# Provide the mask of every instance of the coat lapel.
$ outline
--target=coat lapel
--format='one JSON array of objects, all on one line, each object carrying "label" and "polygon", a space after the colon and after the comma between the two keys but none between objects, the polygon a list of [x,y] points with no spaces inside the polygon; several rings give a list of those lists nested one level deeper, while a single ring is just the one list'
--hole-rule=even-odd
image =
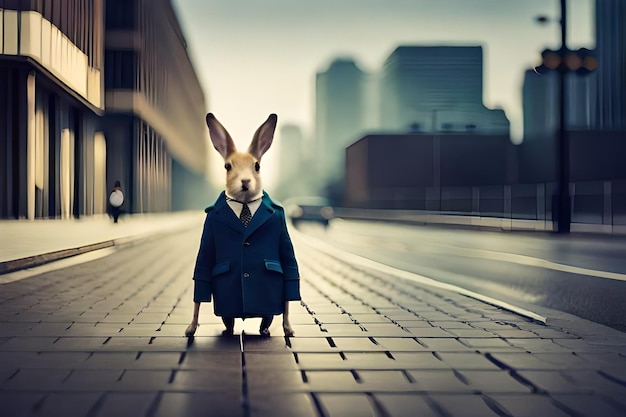
[{"label": "coat lapel", "polygon": [[272,201],[264,191],[261,204],[255,213],[247,227],[245,228],[244,237],[245,239],[249,236],[271,218],[275,211],[275,210],[272,206]]},{"label": "coat lapel", "polygon": [[220,221],[226,224],[235,230],[243,234],[246,229],[240,219],[239,219],[228,205],[226,201],[226,197],[224,192],[222,192],[214,205],[214,209],[216,216],[216,220]]}]

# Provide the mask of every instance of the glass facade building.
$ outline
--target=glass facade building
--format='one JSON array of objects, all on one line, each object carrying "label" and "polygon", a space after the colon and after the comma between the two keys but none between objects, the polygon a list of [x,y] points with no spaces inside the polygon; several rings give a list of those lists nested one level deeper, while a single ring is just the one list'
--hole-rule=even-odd
[{"label": "glass facade building", "polygon": [[401,133],[414,132],[462,132],[469,131],[486,134],[509,134],[509,122],[503,110],[493,110],[485,107],[482,100],[483,88],[483,61],[482,46],[400,46],[393,51],[384,63],[381,75],[380,88],[380,106],[381,128],[386,131]]}]

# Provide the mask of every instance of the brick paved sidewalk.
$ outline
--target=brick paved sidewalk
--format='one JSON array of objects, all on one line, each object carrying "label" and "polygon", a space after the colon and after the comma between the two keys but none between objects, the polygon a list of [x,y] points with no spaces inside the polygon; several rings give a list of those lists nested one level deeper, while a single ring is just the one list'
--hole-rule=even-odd
[{"label": "brick paved sidewalk", "polygon": [[108,216],[92,216],[79,219],[63,220],[0,220],[0,274],[31,267],[95,250],[131,242],[160,233],[165,233],[186,228],[196,227],[202,221],[204,212],[187,212],[127,215],[121,217],[116,225]]},{"label": "brick paved sidewalk", "polygon": [[454,292],[420,286],[415,283],[351,265],[336,257],[317,251],[296,236],[294,240],[301,268],[303,303],[293,305],[291,320],[297,337],[283,338],[278,318],[271,327],[272,337],[266,340],[257,336],[258,320],[237,321],[235,337],[219,337],[222,326],[209,305],[203,306],[200,328],[192,341],[181,336],[191,316],[192,271],[200,229],[144,241],[103,259],[0,286],[0,400],[2,416],[148,416],[290,416],[393,416],[485,417],[496,416],[622,416],[626,414],[626,344],[622,333],[591,324],[583,335],[571,329],[541,324]]}]

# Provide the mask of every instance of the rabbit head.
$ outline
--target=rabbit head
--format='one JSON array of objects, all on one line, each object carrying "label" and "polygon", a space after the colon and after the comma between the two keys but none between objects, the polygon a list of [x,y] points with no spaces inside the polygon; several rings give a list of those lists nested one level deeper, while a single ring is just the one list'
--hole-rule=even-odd
[{"label": "rabbit head", "polygon": [[206,120],[212,144],[224,159],[226,174],[226,193],[231,197],[242,202],[247,202],[257,197],[262,192],[262,185],[260,171],[261,158],[271,146],[277,122],[277,114],[271,114],[268,118],[256,131],[247,152],[238,152],[233,140],[228,132],[212,113],[207,113]]}]

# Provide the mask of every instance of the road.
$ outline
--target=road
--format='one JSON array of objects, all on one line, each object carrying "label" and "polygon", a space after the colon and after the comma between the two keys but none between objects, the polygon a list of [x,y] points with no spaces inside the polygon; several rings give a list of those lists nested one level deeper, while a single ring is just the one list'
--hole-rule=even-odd
[{"label": "road", "polygon": [[299,230],[339,248],[388,265],[451,284],[531,310],[541,307],[568,313],[626,332],[626,239],[622,237],[572,234],[564,236],[551,234],[455,229],[442,227],[409,225],[359,221],[334,220],[327,229],[312,223],[300,225]]}]

